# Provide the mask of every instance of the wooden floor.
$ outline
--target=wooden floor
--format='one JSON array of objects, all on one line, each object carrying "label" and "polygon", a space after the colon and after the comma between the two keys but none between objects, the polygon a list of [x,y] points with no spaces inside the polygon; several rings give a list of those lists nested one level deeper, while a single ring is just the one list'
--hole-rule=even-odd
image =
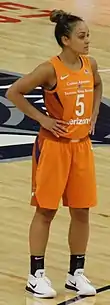
[{"label": "wooden floor", "polygon": [[[36,300],[24,294],[24,289],[28,272],[28,255],[29,251],[28,242],[28,228],[35,209],[29,207],[30,193],[31,165],[31,161],[21,161],[23,162],[3,163],[0,164],[0,305],[55,305],[64,301],[67,305],[66,300],[73,298],[75,294],[65,292],[64,287],[64,282],[68,267],[68,261],[69,257],[67,239],[67,234],[69,222],[68,210],[61,207],[52,225],[49,243],[46,257],[47,273],[53,282],[54,287],[58,292],[58,297],[54,300]],[[12,23],[0,23],[0,68],[4,70],[26,73],[32,70],[36,65],[54,55],[59,50],[53,36],[54,28],[49,21],[47,17],[40,17],[26,18],[19,16],[42,14],[40,10],[58,8],[62,8],[73,12],[84,17],[87,21],[90,27],[91,33],[91,48],[89,53],[97,59],[100,70],[110,69],[110,4],[109,0],[83,0],[83,7],[80,0],[58,0],[54,1],[42,0],[31,0],[31,5],[29,0],[18,0],[12,2],[27,5],[40,8],[38,9],[29,9],[23,8],[16,10],[7,9],[0,13],[6,16],[19,19],[22,22]],[[94,149],[96,165],[97,182],[98,192],[98,206],[91,211],[91,231],[87,258],[86,273],[93,282],[97,288],[110,284],[110,146],[106,147],[97,147]],[[96,298],[87,298],[76,302],[80,305],[110,305],[110,290],[107,291],[97,294]],[[106,71],[101,72],[104,86],[104,96],[110,98],[110,74]]]}]

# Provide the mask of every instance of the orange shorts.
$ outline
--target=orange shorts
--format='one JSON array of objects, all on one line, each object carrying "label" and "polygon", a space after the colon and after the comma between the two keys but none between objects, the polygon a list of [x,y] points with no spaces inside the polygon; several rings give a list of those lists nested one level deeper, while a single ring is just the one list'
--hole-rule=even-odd
[{"label": "orange shorts", "polygon": [[88,208],[92,207],[96,205],[96,186],[95,171],[93,151],[90,139],[87,137],[78,142],[66,141],[61,142],[57,140],[45,139],[41,145],[40,141],[37,138],[33,148],[32,167],[32,192],[31,205],[35,206],[39,205],[41,208],[52,209],[58,209],[59,204],[61,197],[63,200],[63,205],[68,206],[74,208]]}]

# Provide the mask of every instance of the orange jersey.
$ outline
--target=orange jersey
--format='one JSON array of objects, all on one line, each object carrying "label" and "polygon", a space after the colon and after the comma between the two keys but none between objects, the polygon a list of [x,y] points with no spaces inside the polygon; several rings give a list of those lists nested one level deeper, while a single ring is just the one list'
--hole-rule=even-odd
[{"label": "orange jersey", "polygon": [[[93,106],[94,88],[94,82],[92,70],[90,60],[87,56],[80,56],[82,63],[82,68],[78,71],[73,71],[66,67],[62,61],[57,57],[53,57],[50,61],[55,69],[57,80],[57,84],[54,90],[44,90],[44,99],[45,105],[49,115],[54,118],[66,121],[69,123],[68,127],[68,131],[65,135],[66,138],[76,139],[83,138],[88,135],[90,128],[90,124]],[[50,132],[43,130],[44,136],[49,137]]]}]

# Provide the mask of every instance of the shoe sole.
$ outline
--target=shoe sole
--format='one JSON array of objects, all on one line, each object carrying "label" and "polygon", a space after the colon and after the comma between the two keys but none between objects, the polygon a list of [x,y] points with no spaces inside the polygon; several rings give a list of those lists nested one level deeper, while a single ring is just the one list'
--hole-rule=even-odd
[{"label": "shoe sole", "polygon": [[33,295],[38,298],[51,299],[52,299],[56,297],[56,295],[54,296],[48,296],[38,293],[37,293],[31,288],[27,286],[26,286],[25,290],[29,293]]}]

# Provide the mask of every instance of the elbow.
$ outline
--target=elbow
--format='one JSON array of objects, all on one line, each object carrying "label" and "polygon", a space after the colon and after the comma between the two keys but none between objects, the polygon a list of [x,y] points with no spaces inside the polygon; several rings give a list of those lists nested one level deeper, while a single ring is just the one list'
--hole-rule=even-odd
[{"label": "elbow", "polygon": [[14,97],[15,99],[15,93],[16,95],[15,90],[12,90],[14,89],[10,87],[7,91],[6,90],[5,96],[8,100],[13,101]]},{"label": "elbow", "polygon": [[5,96],[7,99],[11,99],[12,93],[11,89],[10,88],[6,91]]}]

